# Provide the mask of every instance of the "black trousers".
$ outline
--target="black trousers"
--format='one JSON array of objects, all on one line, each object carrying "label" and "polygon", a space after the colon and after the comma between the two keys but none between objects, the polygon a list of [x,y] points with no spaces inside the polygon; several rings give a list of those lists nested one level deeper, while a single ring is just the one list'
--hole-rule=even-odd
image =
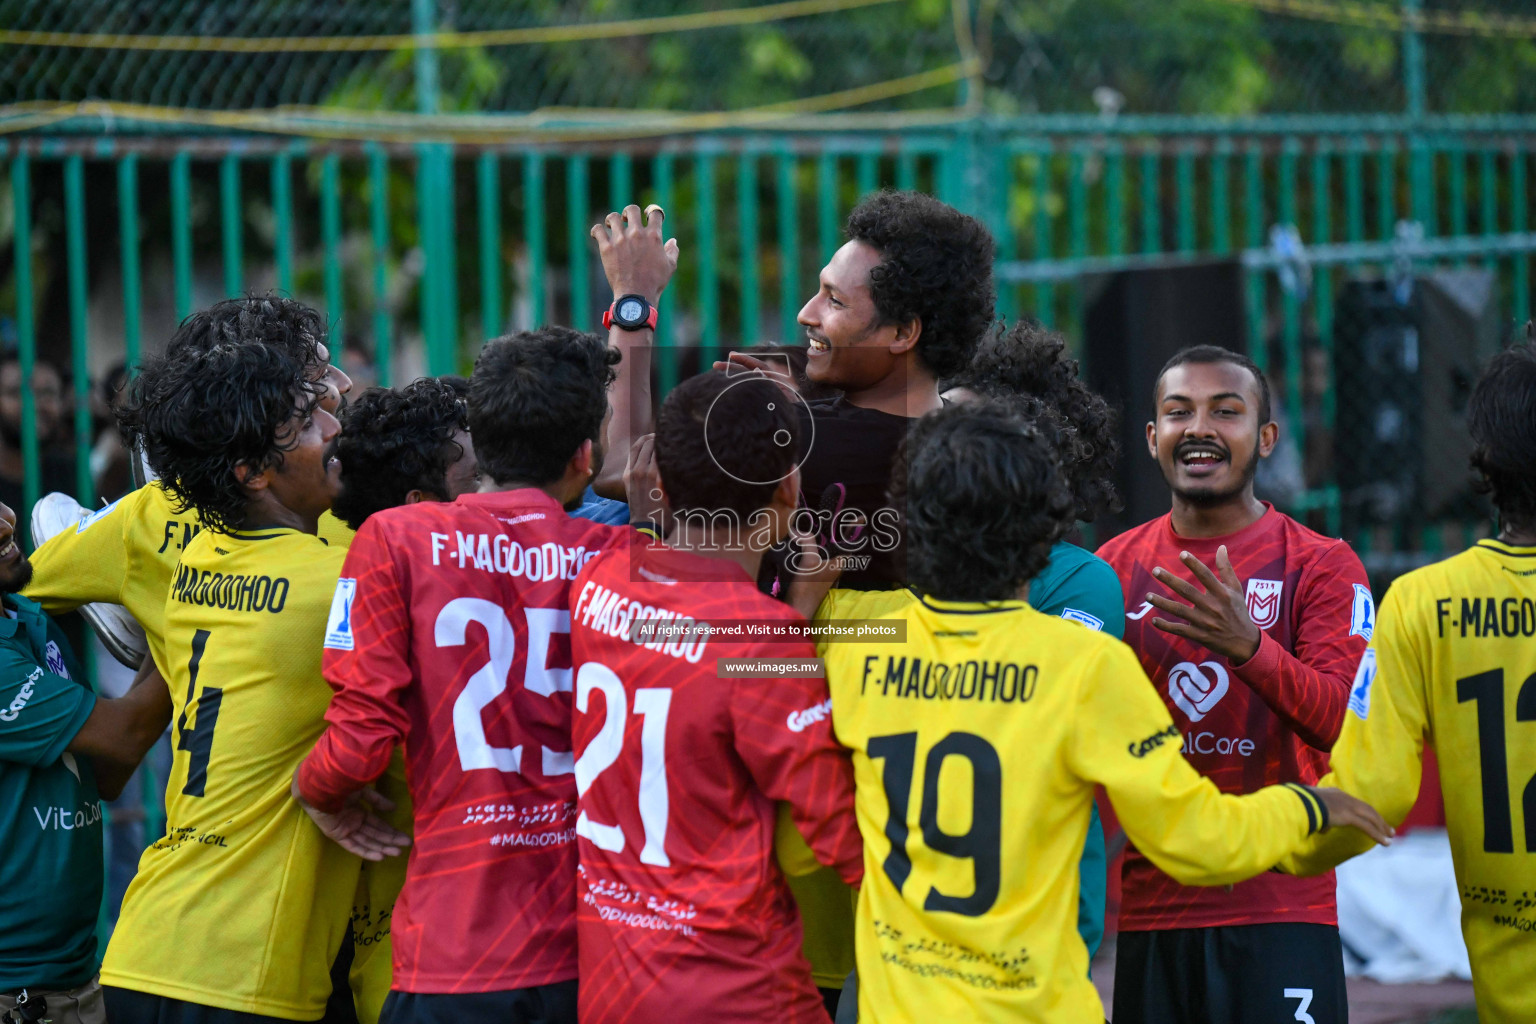
[{"label": "black trousers", "polygon": [[123,988],[103,986],[108,1021],[112,1024],[272,1024],[293,1024],[281,1018],[209,1006]]},{"label": "black trousers", "polygon": [[484,993],[447,994],[426,994],[391,991],[387,997],[380,1016],[380,1024],[522,1024],[577,1024],[577,981],[571,980],[543,986]]},{"label": "black trousers", "polygon": [[1120,933],[1117,942],[1113,1014],[1115,1024],[1347,1024],[1348,1012],[1341,943],[1336,927],[1312,924],[1284,923]]}]

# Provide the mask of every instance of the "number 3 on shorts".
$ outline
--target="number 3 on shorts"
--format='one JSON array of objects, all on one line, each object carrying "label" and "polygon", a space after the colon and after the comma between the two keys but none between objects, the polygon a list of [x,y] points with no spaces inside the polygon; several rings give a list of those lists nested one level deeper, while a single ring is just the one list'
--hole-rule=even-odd
[{"label": "number 3 on shorts", "polygon": [[1315,1020],[1307,1011],[1313,998],[1313,989],[1307,988],[1289,988],[1284,990],[1284,998],[1300,1000],[1293,1019],[1304,1024],[1316,1024]]}]

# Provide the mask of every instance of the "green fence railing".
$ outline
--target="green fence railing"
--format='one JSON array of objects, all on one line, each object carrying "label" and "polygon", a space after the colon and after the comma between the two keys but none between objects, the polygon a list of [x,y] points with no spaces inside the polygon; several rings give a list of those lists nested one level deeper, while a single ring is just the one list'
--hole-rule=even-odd
[{"label": "green fence railing", "polygon": [[[1473,262],[1496,270],[1500,316],[1510,330],[1531,315],[1529,162],[1536,149],[1536,116],[1283,116],[1230,121],[1172,117],[1045,116],[970,120],[900,131],[840,131],[838,118],[808,119],[794,131],[737,131],[639,142],[525,147],[317,142],[246,136],[13,136],[0,141],[12,231],[13,331],[25,368],[40,354],[73,369],[77,496],[89,506],[98,499],[87,468],[89,380],[162,344],[182,314],[226,294],[273,286],[324,307],[338,342],[368,354],[378,379],[463,370],[485,336],[550,320],[590,329],[606,296],[587,230],[604,212],[627,201],[660,202],[685,252],[681,271],[663,302],[663,380],[676,380],[679,352],[799,338],[795,317],[857,199],[878,187],[925,189],[984,218],[999,239],[999,312],[1008,317],[1033,316],[1076,337],[1082,325],[1087,277],[1118,270],[1233,258],[1244,265],[1248,334],[1257,359],[1279,359],[1285,408],[1298,440],[1307,422],[1331,423],[1339,380],[1309,397],[1301,368],[1309,345],[1331,351],[1334,300],[1343,277],[1361,267]],[[1275,226],[1292,228],[1312,280],[1306,290],[1285,287],[1287,256],[1271,240]],[[29,404],[22,415],[29,505],[40,485],[36,424]],[[1301,499],[1337,519],[1326,479]],[[1417,546],[1412,523],[1400,544]]]}]

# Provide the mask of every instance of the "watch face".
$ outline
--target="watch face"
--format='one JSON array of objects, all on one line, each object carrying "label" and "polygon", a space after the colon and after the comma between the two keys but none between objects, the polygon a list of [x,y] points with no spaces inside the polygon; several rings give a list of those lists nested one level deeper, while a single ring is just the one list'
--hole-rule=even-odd
[{"label": "watch face", "polygon": [[636,299],[630,298],[620,302],[617,308],[617,318],[625,323],[636,324],[643,321],[645,314],[645,304]]}]

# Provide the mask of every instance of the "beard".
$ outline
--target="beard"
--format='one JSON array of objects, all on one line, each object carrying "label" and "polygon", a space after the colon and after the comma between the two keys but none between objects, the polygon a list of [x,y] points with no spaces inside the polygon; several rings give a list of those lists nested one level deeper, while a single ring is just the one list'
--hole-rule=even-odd
[{"label": "beard", "polygon": [[1190,505],[1200,508],[1217,507],[1244,493],[1252,484],[1255,478],[1260,456],[1256,445],[1247,464],[1243,466],[1237,481],[1227,488],[1220,490],[1181,490],[1170,483],[1170,487],[1179,498]]},{"label": "beard", "polygon": [[33,574],[33,566],[26,557],[22,556],[15,565],[0,573],[0,593],[9,594],[15,594],[21,592],[31,582]]}]

